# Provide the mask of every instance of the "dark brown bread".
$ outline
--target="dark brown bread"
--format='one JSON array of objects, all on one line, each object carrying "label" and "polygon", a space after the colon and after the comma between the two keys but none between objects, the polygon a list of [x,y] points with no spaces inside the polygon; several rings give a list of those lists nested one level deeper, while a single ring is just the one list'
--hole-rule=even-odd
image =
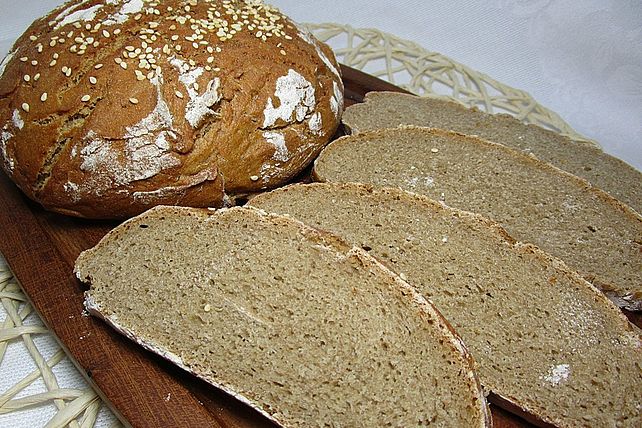
[{"label": "dark brown bread", "polygon": [[498,222],[518,241],[533,243],[579,272],[594,285],[603,290],[620,306],[633,310],[642,310],[642,217],[630,208],[583,180],[530,156],[502,145],[451,132],[425,128],[409,127],[366,132],[339,139],[329,145],[317,159],[314,171],[320,181],[341,182],[360,182],[384,186],[396,186],[440,200],[453,207],[481,214]]},{"label": "dark brown bread", "polygon": [[468,353],[445,320],[418,292],[359,248],[351,248],[343,240],[289,219],[246,207],[215,211],[173,207],[157,207],[127,222],[110,232],[96,247],[81,254],[74,267],[79,278],[92,284],[86,302],[88,309],[137,342],[213,384],[239,397],[282,425],[294,427],[329,426],[361,427],[390,426],[486,427],[489,423],[487,407]]},{"label": "dark brown bread", "polygon": [[407,280],[432,301],[461,335],[477,362],[482,383],[503,406],[510,402],[542,421],[562,427],[601,426],[637,427],[641,425],[642,387],[642,342],[639,333],[606,297],[562,263],[529,244],[516,243],[498,224],[474,214],[453,209],[422,196],[391,188],[375,188],[359,184],[316,183],[308,185],[293,185],[257,196],[249,202],[253,206],[301,220],[312,226],[339,234],[354,244],[361,246]]},{"label": "dark brown bread", "polygon": [[347,108],[343,118],[344,123],[355,133],[384,128],[396,127],[400,125],[412,125],[445,129],[469,135],[473,135],[533,154],[541,160],[548,162],[561,169],[583,178],[612,195],[642,214],[642,173],[630,165],[608,154],[591,144],[572,140],[559,134],[534,125],[525,125],[514,117],[506,114],[491,115],[473,108],[469,109],[453,101],[388,92],[372,92],[366,95],[365,102]]},{"label": "dark brown bread", "polygon": [[51,210],[84,217],[128,217],[156,204],[219,206],[231,203],[235,195],[276,187],[291,178],[309,164],[336,131],[343,105],[343,89],[339,69],[331,50],[272,7],[256,1],[201,1],[171,0],[156,2],[137,0],[117,1],[72,0],[36,22],[20,37],[0,67],[0,162],[8,174],[27,195]]}]

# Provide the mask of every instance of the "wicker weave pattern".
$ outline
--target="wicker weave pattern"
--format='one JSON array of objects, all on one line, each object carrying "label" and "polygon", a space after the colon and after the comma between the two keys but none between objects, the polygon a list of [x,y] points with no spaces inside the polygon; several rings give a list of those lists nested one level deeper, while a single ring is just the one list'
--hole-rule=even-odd
[{"label": "wicker weave pattern", "polygon": [[392,83],[420,96],[443,97],[458,101],[468,107],[475,107],[490,113],[509,113],[525,123],[535,124],[568,136],[572,139],[597,143],[577,133],[557,114],[537,103],[527,92],[510,87],[495,80],[439,53],[429,51],[415,43],[375,29],[356,29],[350,26],[331,23],[304,24],[316,37],[332,46],[339,61],[346,65],[363,71]]},{"label": "wicker weave pattern", "polygon": [[[511,114],[527,123],[533,123],[565,134],[575,139],[587,140],[578,134],[555,113],[541,106],[526,92],[509,87],[440,54],[428,51],[414,43],[374,29],[354,29],[348,25],[326,24],[305,24],[318,38],[329,43],[334,49],[340,62],[396,84],[418,95],[445,97],[493,113],[503,112]],[[83,389],[60,388],[52,368],[67,358],[62,350],[58,350],[47,362],[33,340],[33,336],[51,334],[41,323],[25,325],[24,321],[32,312],[32,308],[0,256],[0,317],[4,316],[4,321],[0,321],[0,369],[10,342],[23,344],[22,354],[28,354],[38,368],[6,391],[0,391],[0,425],[2,425],[2,415],[40,406],[56,406],[57,412],[46,427],[94,427],[99,412],[103,405],[96,393],[87,386]],[[27,396],[23,391],[38,380],[45,384],[44,390]],[[120,425],[112,416],[105,419],[116,426]]]},{"label": "wicker weave pattern", "polygon": [[[21,341],[23,346],[22,351],[30,356],[37,369],[23,377],[20,381],[5,391],[0,391],[0,422],[3,414],[21,411],[39,406],[55,406],[55,416],[47,423],[46,427],[63,427],[82,428],[94,426],[103,403],[91,388],[75,389],[60,387],[53,368],[67,358],[63,350],[59,349],[46,361],[34,340],[34,336],[52,334],[40,323],[27,323],[26,320],[34,311],[1,257],[0,259],[0,300],[5,317],[3,322],[0,322],[0,365],[8,351],[10,342]],[[44,391],[25,393],[38,379],[44,386]]]}]

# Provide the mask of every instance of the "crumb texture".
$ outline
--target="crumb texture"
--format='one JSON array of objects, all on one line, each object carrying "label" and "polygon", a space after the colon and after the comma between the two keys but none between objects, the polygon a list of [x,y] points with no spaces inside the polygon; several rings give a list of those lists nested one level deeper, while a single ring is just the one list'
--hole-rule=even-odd
[{"label": "crumb texture", "polygon": [[532,243],[562,260],[608,294],[618,295],[618,304],[633,310],[642,310],[642,217],[603,192],[588,185],[585,181],[526,155],[500,145],[446,131],[410,127],[369,132],[337,140],[324,151],[316,162],[315,173],[320,180],[335,182],[358,182],[397,187],[439,200],[453,207],[481,214],[498,222],[517,240]]},{"label": "crumb texture", "polygon": [[478,363],[481,382],[487,388],[500,396],[512,398],[517,404],[546,421],[560,427],[639,427],[642,422],[642,344],[638,330],[633,328],[614,305],[580,277],[532,246],[516,243],[496,224],[471,213],[451,209],[429,199],[397,189],[351,184],[316,183],[309,185],[294,185],[255,197],[250,203],[260,208],[299,219],[310,225],[339,234],[365,249],[415,286],[434,303],[460,334]]},{"label": "crumb texture", "polygon": [[612,195],[642,214],[642,173],[630,165],[606,153],[599,148],[587,143],[574,141],[569,138],[535,125],[526,125],[508,114],[493,115],[474,109],[470,109],[449,100],[419,97],[405,94],[386,92],[371,92],[366,97],[366,102],[354,105],[346,110],[343,120],[354,132],[396,127],[400,125],[412,125],[438,128],[473,135],[511,147],[530,154],[563,170],[583,178]]},{"label": "crumb texture", "polygon": [[176,208],[157,208],[121,226],[93,249],[81,255],[75,267],[79,277],[90,282],[89,300],[110,322],[132,332],[137,337],[209,381],[242,396],[286,426],[484,426],[484,398],[472,374],[469,361],[456,347],[457,339],[448,335],[443,321],[418,303],[419,295],[364,253],[293,221],[263,214],[253,209],[235,208],[214,213]]}]

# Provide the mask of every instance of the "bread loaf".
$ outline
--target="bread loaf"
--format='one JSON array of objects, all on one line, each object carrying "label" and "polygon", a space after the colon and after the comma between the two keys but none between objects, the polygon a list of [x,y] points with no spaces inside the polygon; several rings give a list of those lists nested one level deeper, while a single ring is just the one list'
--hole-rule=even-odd
[{"label": "bread loaf", "polygon": [[604,192],[591,186],[585,181],[525,154],[501,145],[447,131],[410,127],[367,132],[342,138],[330,144],[317,159],[314,171],[320,181],[341,182],[351,181],[386,186],[396,186],[443,201],[452,207],[481,214],[498,222],[517,240],[535,244],[551,255],[559,258],[609,295],[619,306],[634,310],[642,310],[642,217]]},{"label": "bread loaf", "polygon": [[51,210],[84,217],[119,218],[134,215],[156,204],[214,206],[233,203],[234,196],[278,186],[306,167],[335,133],[343,105],[343,89],[340,72],[331,50],[274,8],[255,0],[207,1],[170,0],[158,2],[138,0],[72,0],[36,22],[19,38],[0,67],[0,161],[5,171],[28,196]]},{"label": "bread loaf", "polygon": [[529,244],[516,243],[499,225],[480,216],[450,208],[421,196],[392,188],[376,188],[354,184],[315,183],[308,185],[293,185],[257,196],[250,201],[251,205],[302,220],[309,225],[342,235],[350,242],[367,250],[392,270],[398,273],[433,302],[461,335],[477,362],[482,383],[492,394],[490,399],[502,405],[514,404],[540,421],[562,427],[638,427],[642,425],[642,342],[639,333],[611,302],[564,264]]},{"label": "bread loaf", "polygon": [[283,426],[406,427],[420,426],[483,427],[489,424],[486,402],[465,348],[439,313],[415,290],[360,249],[351,247],[332,235],[323,234],[296,221],[247,208],[212,211],[175,207],[158,207],[112,230],[96,247],[81,254],[75,266],[77,276],[91,285],[85,302],[88,309],[137,342],[200,377],[247,402]]},{"label": "bread loaf", "polygon": [[355,133],[404,125],[412,125],[445,129],[469,135],[475,135],[534,155],[541,160],[548,162],[561,169],[583,178],[612,195],[642,214],[642,173],[630,165],[608,154],[591,144],[577,141],[535,125],[525,125],[514,117],[506,114],[489,114],[473,108],[469,109],[454,101],[389,92],[372,92],[366,95],[365,102],[347,108],[342,121]]}]

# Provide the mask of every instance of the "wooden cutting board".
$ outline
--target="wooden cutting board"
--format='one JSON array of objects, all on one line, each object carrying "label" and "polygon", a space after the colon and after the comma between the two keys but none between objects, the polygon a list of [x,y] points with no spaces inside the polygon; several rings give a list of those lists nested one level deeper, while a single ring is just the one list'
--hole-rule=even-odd
[{"label": "wooden cutting board", "polygon": [[[118,334],[99,320],[83,315],[83,285],[73,276],[73,265],[80,252],[95,245],[117,223],[113,222],[81,220],[47,212],[23,196],[4,174],[0,174],[0,250],[31,302],[49,329],[54,332],[62,346],[80,370],[122,421],[135,427],[213,427],[236,428],[276,426],[254,410],[190,375],[157,356],[144,350]],[[342,67],[346,91],[346,106],[362,101],[365,93],[375,90],[402,91],[395,86],[350,68]],[[494,427],[525,427],[532,426],[524,420],[492,405]]]}]

